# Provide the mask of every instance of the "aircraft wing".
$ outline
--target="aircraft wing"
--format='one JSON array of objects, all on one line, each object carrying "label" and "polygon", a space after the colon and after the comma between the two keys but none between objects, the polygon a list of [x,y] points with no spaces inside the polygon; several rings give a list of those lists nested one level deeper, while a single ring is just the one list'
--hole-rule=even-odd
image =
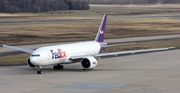
[{"label": "aircraft wing", "polygon": [[168,50],[173,48],[175,47],[170,47],[168,48],[159,48],[149,49],[135,50],[125,51],[117,52],[103,53],[97,54],[93,56],[98,57],[111,56],[116,56],[126,54],[132,54],[139,53],[148,52],[159,51]]},{"label": "aircraft wing", "polygon": [[159,48],[149,49],[135,50],[126,51],[116,52],[103,53],[92,55],[86,55],[82,56],[84,55],[80,56],[74,56],[69,59],[75,60],[76,59],[81,59],[86,56],[91,56],[98,57],[102,57],[115,56],[127,54],[131,54],[140,53],[148,52],[161,51],[167,50],[175,48],[176,47],[169,47],[167,48]]},{"label": "aircraft wing", "polygon": [[23,52],[31,54],[34,50],[23,48],[15,47],[13,46],[3,45],[3,47],[9,48]]}]

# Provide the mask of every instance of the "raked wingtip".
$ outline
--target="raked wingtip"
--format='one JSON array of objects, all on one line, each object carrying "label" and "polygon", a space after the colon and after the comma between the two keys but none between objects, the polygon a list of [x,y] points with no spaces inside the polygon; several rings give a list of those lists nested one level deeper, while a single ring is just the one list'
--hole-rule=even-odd
[{"label": "raked wingtip", "polygon": [[177,47],[167,47],[170,49],[175,49]]}]

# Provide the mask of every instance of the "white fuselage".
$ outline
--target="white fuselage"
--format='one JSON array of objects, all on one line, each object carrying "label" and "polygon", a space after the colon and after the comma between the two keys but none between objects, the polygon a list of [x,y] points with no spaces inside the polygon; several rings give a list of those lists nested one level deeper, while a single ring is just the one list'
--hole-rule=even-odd
[{"label": "white fuselage", "polygon": [[70,60],[70,57],[75,56],[88,55],[86,56],[90,55],[97,54],[100,52],[100,48],[101,48],[99,43],[94,41],[89,41],[91,42],[84,42],[69,44],[59,45],[43,47],[39,48],[32,53],[30,57],[30,59],[32,63],[33,64],[38,66],[51,65],[67,63],[68,65],[68,63],[72,63],[74,61]]}]

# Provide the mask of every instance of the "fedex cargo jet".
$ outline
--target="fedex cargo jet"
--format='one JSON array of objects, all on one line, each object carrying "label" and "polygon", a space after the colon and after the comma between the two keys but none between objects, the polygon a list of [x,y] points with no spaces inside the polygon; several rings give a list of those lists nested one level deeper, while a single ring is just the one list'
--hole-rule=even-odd
[{"label": "fedex cargo jet", "polygon": [[35,50],[28,49],[11,46],[3,45],[4,47],[13,49],[17,50],[31,54],[29,59],[28,60],[27,64],[31,67],[37,68],[37,74],[42,74],[42,72],[41,70],[43,66],[53,65],[53,68],[56,69],[63,69],[63,65],[61,64],[69,64],[73,63],[80,62],[81,65],[84,71],[85,70],[92,69],[97,66],[98,61],[97,61],[100,57],[109,56],[115,56],[123,54],[139,53],[144,52],[156,51],[167,50],[171,48],[162,48],[150,49],[136,50],[126,51],[116,52],[102,53],[103,50],[107,47],[114,46],[112,45],[106,45],[108,44],[104,42],[104,37],[106,25],[107,15],[105,14],[103,18],[98,31],[96,37],[94,41],[83,42],[77,43],[68,44],[51,46],[42,47]]}]

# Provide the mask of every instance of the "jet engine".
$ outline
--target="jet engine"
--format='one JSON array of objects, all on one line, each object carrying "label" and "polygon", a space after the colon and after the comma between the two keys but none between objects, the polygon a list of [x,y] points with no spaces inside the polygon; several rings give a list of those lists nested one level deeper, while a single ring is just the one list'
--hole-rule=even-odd
[{"label": "jet engine", "polygon": [[91,69],[95,67],[96,65],[97,67],[97,61],[94,57],[90,56],[86,57],[81,60],[81,65],[83,68],[84,69]]},{"label": "jet engine", "polygon": [[29,67],[34,67],[36,66],[32,64],[30,60],[30,59],[29,57],[27,64]]}]

